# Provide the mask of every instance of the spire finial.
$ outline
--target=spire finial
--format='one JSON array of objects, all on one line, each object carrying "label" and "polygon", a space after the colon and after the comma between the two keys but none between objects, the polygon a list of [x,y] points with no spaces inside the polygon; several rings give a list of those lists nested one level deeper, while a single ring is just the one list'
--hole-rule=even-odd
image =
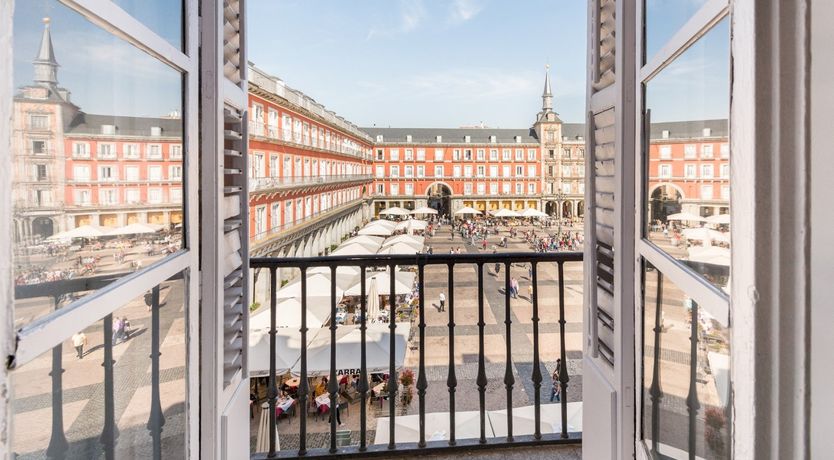
[{"label": "spire finial", "polygon": [[50,29],[51,19],[45,16],[42,20],[44,28],[40,45],[37,54],[33,63],[35,68],[34,77],[35,83],[47,86],[57,85],[57,70],[58,64],[55,58]]},{"label": "spire finial", "polygon": [[51,20],[50,17],[44,17],[42,20],[46,27],[48,27]]}]

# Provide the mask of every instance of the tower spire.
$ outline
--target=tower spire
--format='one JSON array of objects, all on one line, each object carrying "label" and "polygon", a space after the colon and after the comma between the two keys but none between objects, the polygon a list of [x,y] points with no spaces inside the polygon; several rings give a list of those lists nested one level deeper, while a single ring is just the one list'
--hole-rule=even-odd
[{"label": "tower spire", "polygon": [[57,72],[58,64],[55,58],[50,29],[50,18],[47,17],[43,19],[44,29],[40,46],[36,57],[33,62],[34,66],[34,83],[45,86],[57,86]]},{"label": "tower spire", "polygon": [[550,65],[548,64],[544,67],[546,67],[546,74],[545,78],[544,91],[542,96],[543,102],[542,110],[546,113],[552,111],[553,107],[552,101],[553,97],[551,87],[549,72]]}]

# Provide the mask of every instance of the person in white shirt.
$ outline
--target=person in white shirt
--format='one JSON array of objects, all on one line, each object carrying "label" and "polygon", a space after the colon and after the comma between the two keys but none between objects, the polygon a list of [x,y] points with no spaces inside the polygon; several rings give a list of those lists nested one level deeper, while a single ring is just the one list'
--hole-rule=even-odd
[{"label": "person in white shirt", "polygon": [[439,296],[439,311],[445,311],[445,303],[446,297],[445,299],[445,294],[441,292]]},{"label": "person in white shirt", "polygon": [[83,359],[83,350],[87,343],[87,339],[86,335],[82,332],[78,332],[72,336],[72,343],[76,350],[78,359]]}]

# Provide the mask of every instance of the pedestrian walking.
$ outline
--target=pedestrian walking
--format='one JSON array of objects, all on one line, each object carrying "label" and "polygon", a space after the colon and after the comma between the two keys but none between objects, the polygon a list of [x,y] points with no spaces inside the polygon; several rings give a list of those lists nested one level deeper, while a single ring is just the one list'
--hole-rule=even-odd
[{"label": "pedestrian walking", "polygon": [[511,296],[515,299],[517,299],[518,291],[518,287],[517,280],[513,277],[512,276],[510,283],[510,290]]},{"label": "pedestrian walking", "polygon": [[550,402],[555,402],[553,401],[560,402],[561,400],[561,390],[559,374],[560,372],[561,360],[557,358],[556,364],[556,368],[552,375],[552,382],[553,386],[550,398]]},{"label": "pedestrian walking", "polygon": [[533,303],[533,294],[534,288],[533,290],[533,286],[532,282],[529,286],[528,284],[528,297],[530,302]]},{"label": "pedestrian walking", "polygon": [[82,359],[84,354],[83,351],[84,348],[87,344],[87,339],[86,335],[82,332],[78,332],[72,336],[72,343],[76,350],[78,359]]},{"label": "pedestrian walking", "polygon": [[497,277],[500,273],[501,264],[499,263],[495,263],[495,273]]},{"label": "pedestrian walking", "polygon": [[122,321],[120,317],[116,317],[114,321],[113,320],[113,325],[112,344],[115,345],[117,344],[120,337],[121,332],[123,329],[123,325]]},{"label": "pedestrian walking", "polygon": [[445,311],[445,303],[446,297],[445,299],[445,294],[441,292],[439,295],[439,304],[440,308],[439,311]]}]

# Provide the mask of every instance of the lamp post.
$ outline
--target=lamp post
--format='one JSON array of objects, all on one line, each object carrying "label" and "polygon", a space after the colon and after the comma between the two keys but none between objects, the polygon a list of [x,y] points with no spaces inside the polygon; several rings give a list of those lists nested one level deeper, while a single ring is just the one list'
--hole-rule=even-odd
[{"label": "lamp post", "polygon": [[565,196],[563,192],[559,190],[556,195],[557,204],[558,210],[558,228],[557,239],[561,241],[562,223],[562,215],[563,205],[562,200],[563,202]]}]

